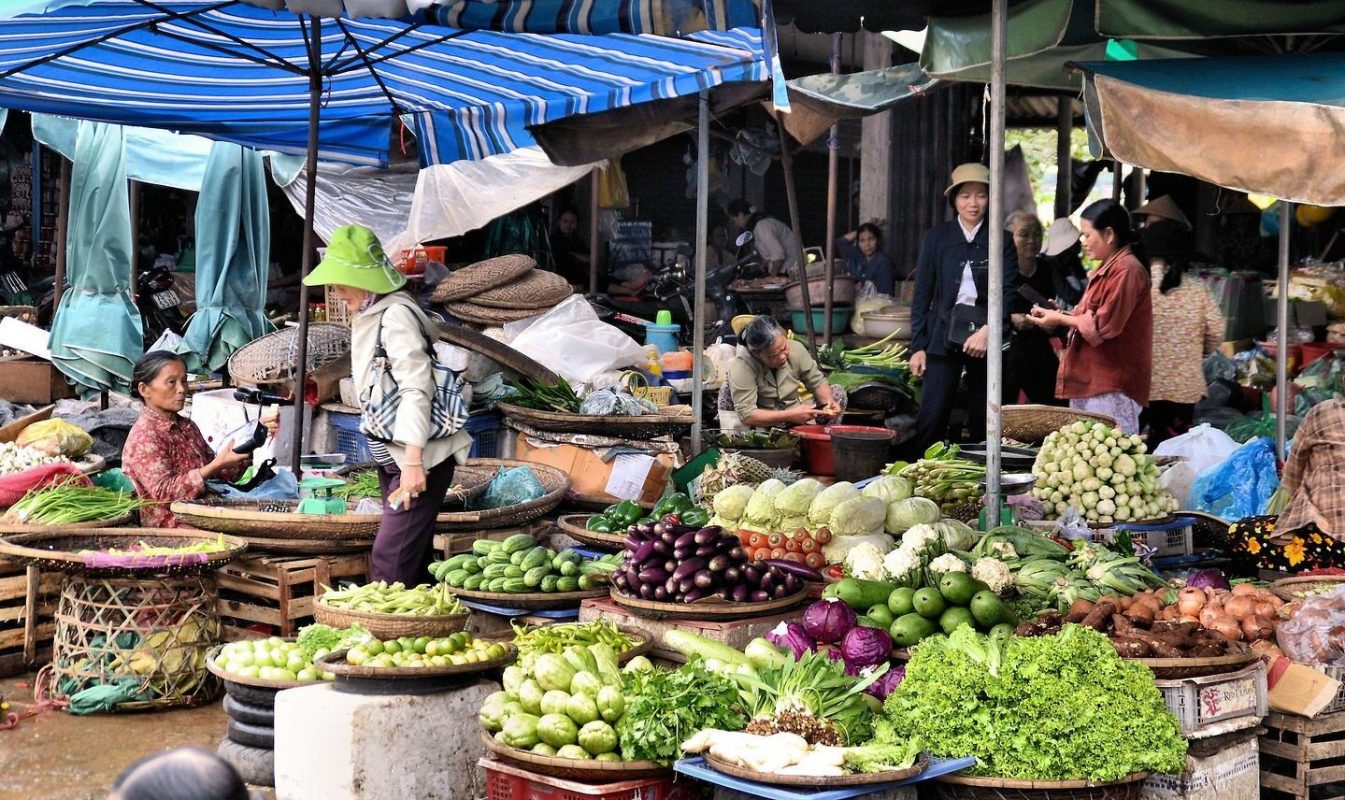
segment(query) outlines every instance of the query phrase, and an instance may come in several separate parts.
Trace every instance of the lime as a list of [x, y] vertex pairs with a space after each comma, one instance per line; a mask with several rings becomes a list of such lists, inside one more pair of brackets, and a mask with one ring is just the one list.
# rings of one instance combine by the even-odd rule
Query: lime
[[971, 576], [964, 572], [950, 571], [941, 578], [938, 586], [940, 593], [947, 602], [955, 606], [967, 606], [975, 593]]
[[914, 610], [912, 600], [915, 590], [909, 587], [901, 587], [892, 591], [888, 598], [887, 602], [888, 608], [892, 613], [894, 617], [899, 617], [910, 613]]
[[915, 612], [929, 619], [937, 619], [942, 614], [946, 607], [946, 602], [938, 589], [927, 587], [916, 591], [912, 598], [912, 604]]

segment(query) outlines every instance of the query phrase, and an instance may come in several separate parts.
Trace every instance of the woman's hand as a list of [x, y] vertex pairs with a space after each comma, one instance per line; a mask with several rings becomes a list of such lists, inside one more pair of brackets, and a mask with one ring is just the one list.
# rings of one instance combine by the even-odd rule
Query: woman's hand
[[250, 463], [253, 457], [251, 453], [237, 453], [233, 451], [234, 442], [232, 438], [224, 444], [223, 449], [217, 454], [213, 460], [199, 469], [203, 478], [209, 478], [225, 470]]
[[1021, 331], [1033, 328], [1034, 324], [1026, 314], [1014, 313], [1011, 316], [1011, 322], [1013, 329]]
[[788, 419], [791, 424], [809, 424], [815, 422], [818, 416], [824, 413], [823, 410], [811, 405], [801, 405], [787, 410]]
[[1029, 320], [1038, 326], [1044, 328], [1054, 328], [1064, 326], [1068, 327], [1069, 316], [1061, 312], [1034, 305], [1030, 313]]
[[963, 345], [963, 349], [966, 354], [973, 357], [980, 358], [985, 357], [988, 347], [988, 326], [984, 326], [969, 337]]
[[916, 377], [922, 377], [926, 370], [927, 360], [925, 351], [919, 351], [911, 355], [909, 362], [909, 368], [912, 375]]
[[261, 417], [260, 422], [266, 428], [268, 437], [274, 437], [278, 431], [279, 425], [279, 411], [269, 411]]
[[426, 490], [427, 478], [423, 465], [406, 465], [401, 468], [401, 477], [399, 485], [400, 492], [413, 500]]

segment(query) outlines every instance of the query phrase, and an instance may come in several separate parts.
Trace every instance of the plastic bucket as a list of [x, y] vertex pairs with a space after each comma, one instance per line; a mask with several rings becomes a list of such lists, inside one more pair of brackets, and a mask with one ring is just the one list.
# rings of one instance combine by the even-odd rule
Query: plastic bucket
[[661, 355], [666, 353], [679, 350], [677, 336], [681, 325], [675, 324], [662, 325], [655, 323], [645, 324], [646, 332], [646, 344], [655, 346]]
[[865, 426], [835, 425], [830, 428], [833, 462], [836, 466], [834, 474], [838, 479], [853, 482], [878, 475], [889, 461], [894, 432], [886, 428]]
[[1345, 349], [1345, 344], [1328, 342], [1324, 343], [1312, 342], [1314, 343], [1306, 343], [1301, 345], [1301, 368], [1305, 368], [1315, 361], [1327, 356], [1338, 350]]
[[835, 463], [832, 450], [832, 438], [825, 425], [810, 424], [791, 428], [790, 432], [800, 437], [800, 448], [802, 453], [804, 466], [807, 472], [815, 475], [830, 476], [835, 474]]

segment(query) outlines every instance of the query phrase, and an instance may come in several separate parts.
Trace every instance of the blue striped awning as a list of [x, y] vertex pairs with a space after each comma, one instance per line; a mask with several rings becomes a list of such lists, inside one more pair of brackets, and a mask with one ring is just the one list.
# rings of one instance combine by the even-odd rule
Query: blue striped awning
[[580, 33], [585, 34], [636, 33], [675, 35], [702, 30], [728, 30], [740, 27], [759, 27], [760, 11], [752, 0], [629, 0], [434, 0], [439, 4], [425, 11], [438, 23], [449, 27], [537, 33]]
[[[728, 82], [769, 80], [771, 73], [761, 28], [706, 29], [679, 37], [624, 33], [601, 35], [514, 33], [455, 29], [436, 24], [372, 18], [323, 20], [320, 158], [365, 165], [386, 165], [397, 142], [391, 119], [397, 114], [416, 135], [422, 165], [481, 158], [536, 144], [527, 128], [563, 118], [691, 94]], [[306, 151], [310, 99], [304, 27], [310, 23], [286, 10], [273, 11], [230, 0], [93, 0], [74, 6], [54, 0], [50, 11], [0, 18], [0, 107], [185, 132], [300, 156]]]

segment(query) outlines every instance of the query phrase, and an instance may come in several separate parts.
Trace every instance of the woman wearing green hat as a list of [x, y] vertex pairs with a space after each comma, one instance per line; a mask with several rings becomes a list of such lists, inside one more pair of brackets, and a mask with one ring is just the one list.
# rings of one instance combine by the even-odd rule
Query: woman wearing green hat
[[[383, 356], [396, 386], [396, 411], [390, 441], [369, 440], [371, 451], [377, 464], [384, 505], [383, 515], [371, 555], [371, 580], [398, 581], [410, 585], [426, 582], [436, 519], [452, 481], [455, 459], [465, 458], [472, 440], [463, 429], [443, 438], [431, 438], [431, 405], [435, 390], [433, 344], [438, 338], [437, 327], [402, 289], [407, 279], [392, 267], [374, 233], [362, 225], [347, 225], [335, 230], [321, 263], [303, 280], [309, 286], [329, 285], [354, 315], [352, 323], [352, 376], [362, 397], [381, 369]], [[370, 411], [366, 408], [361, 429], [369, 430]]]

